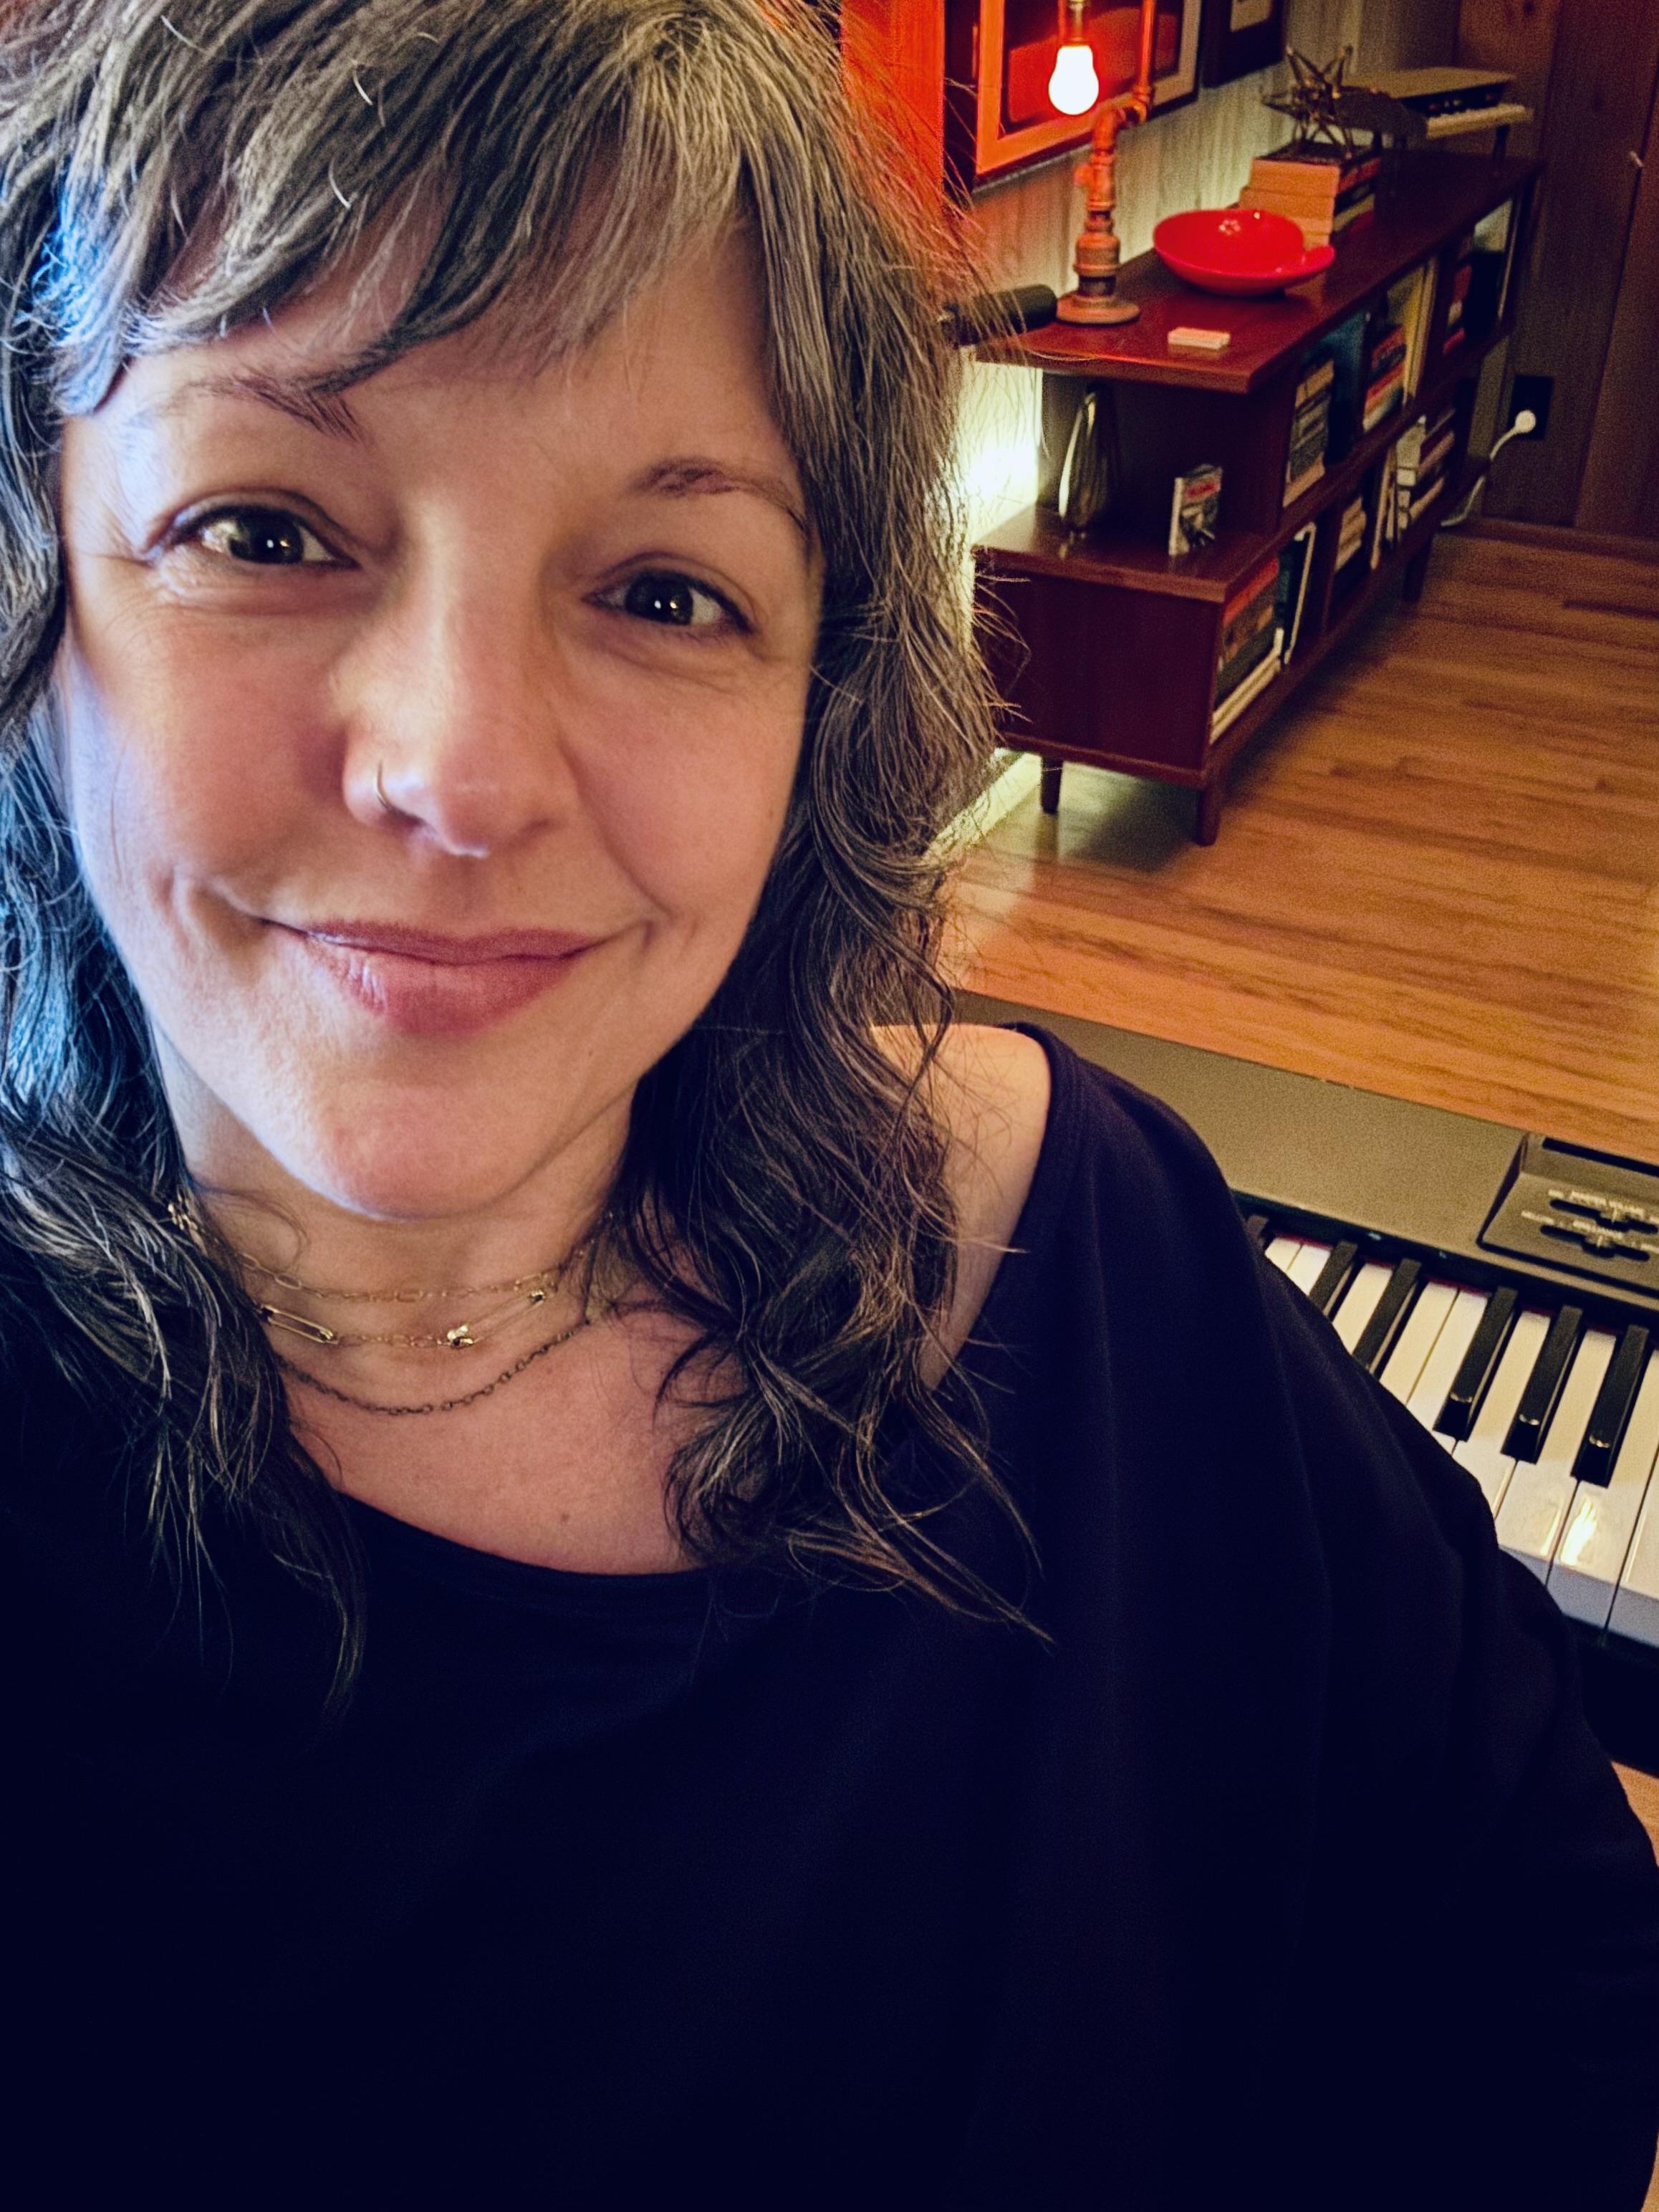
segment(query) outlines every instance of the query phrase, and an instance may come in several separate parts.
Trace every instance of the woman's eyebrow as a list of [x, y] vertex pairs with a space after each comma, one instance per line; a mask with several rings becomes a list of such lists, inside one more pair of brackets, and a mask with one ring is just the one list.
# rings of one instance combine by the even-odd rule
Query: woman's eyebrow
[[[326, 435], [362, 446], [368, 436], [344, 394], [319, 394], [301, 382], [250, 368], [194, 377], [167, 394], [136, 410], [121, 427], [123, 439], [185, 412], [204, 398], [255, 399]], [[682, 455], [658, 460], [637, 476], [628, 489], [635, 495], [683, 497], [747, 492], [767, 501], [787, 518], [810, 548], [812, 533], [798, 495], [783, 477], [764, 471], [750, 470], [705, 455]]]
[[783, 514], [792, 522], [810, 550], [812, 541], [811, 529], [797, 493], [782, 477], [763, 471], [750, 471], [711, 457], [688, 455], [669, 458], [653, 463], [634, 479], [629, 488], [631, 494], [676, 497], [715, 495], [737, 492], [759, 496]]
[[344, 394], [319, 394], [301, 383], [269, 372], [251, 369], [196, 376], [165, 396], [137, 409], [122, 425], [121, 434], [125, 439], [155, 424], [186, 412], [204, 398], [250, 398], [263, 403], [325, 434], [360, 445], [368, 442], [368, 434]]

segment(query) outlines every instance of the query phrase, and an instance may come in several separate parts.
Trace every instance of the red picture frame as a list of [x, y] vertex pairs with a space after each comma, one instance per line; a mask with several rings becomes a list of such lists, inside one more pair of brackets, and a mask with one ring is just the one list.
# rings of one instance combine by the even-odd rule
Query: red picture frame
[[[945, 0], [945, 146], [947, 166], [958, 189], [970, 191], [1085, 146], [1091, 134], [1091, 118], [1060, 116], [1047, 100], [1047, 86], [1060, 39], [1060, 13], [1054, 0]], [[1154, 68], [1154, 114], [1183, 104], [1197, 96], [1203, 0], [1161, 0]], [[1140, 13], [1138, 0], [1090, 0], [1085, 24], [1105, 96], [1128, 89], [1134, 79]]]

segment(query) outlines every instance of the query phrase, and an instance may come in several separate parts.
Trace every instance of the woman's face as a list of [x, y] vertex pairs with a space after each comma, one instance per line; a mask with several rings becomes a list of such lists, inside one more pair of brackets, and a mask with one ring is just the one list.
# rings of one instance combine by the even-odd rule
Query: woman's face
[[167, 1085], [193, 1164], [217, 1182], [278, 1172], [352, 1210], [394, 1219], [462, 1215], [520, 1188], [569, 1149], [614, 1152], [634, 1085], [704, 1008], [738, 950], [778, 842], [798, 758], [818, 608], [818, 575], [797, 475], [767, 404], [752, 278], [732, 244], [676, 270], [580, 356], [533, 377], [506, 364], [488, 322], [416, 352], [329, 404], [326, 420], [301, 420], [283, 381], [332, 362], [386, 317], [384, 298], [350, 307], [343, 285], [220, 341], [136, 362], [96, 412], [66, 425], [61, 498], [70, 613], [57, 674], [73, 821], [90, 888], [155, 1027]]

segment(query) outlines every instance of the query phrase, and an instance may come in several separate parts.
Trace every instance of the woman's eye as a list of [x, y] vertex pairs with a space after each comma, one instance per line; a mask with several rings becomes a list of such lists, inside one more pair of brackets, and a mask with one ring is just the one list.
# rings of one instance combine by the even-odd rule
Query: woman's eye
[[660, 625], [686, 629], [709, 629], [733, 623], [732, 610], [717, 593], [680, 574], [649, 572], [635, 576], [611, 598], [611, 603], [629, 616]]
[[201, 520], [184, 533], [188, 541], [213, 555], [254, 566], [335, 565], [333, 556], [313, 532], [290, 513], [258, 507], [222, 509]]

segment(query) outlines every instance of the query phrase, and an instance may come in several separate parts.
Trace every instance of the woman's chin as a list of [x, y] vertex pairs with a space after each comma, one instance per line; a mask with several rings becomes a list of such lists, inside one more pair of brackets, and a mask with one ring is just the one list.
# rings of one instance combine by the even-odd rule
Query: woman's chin
[[532, 1178], [550, 1152], [544, 1132], [514, 1139], [501, 1132], [466, 1127], [465, 1117], [447, 1115], [441, 1124], [416, 1131], [368, 1127], [281, 1146], [279, 1156], [289, 1173], [319, 1197], [349, 1213], [390, 1221], [456, 1219], [493, 1208]]

